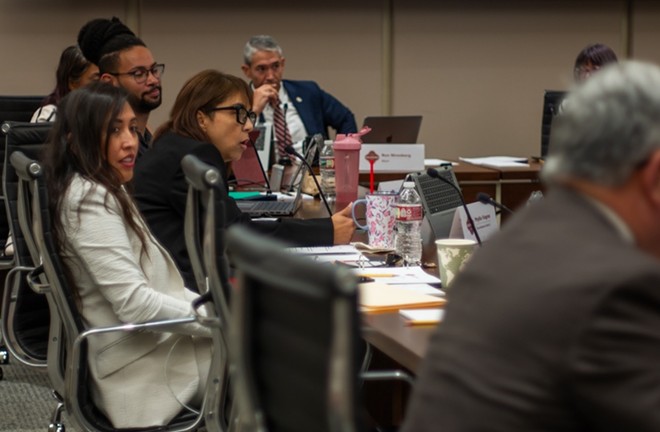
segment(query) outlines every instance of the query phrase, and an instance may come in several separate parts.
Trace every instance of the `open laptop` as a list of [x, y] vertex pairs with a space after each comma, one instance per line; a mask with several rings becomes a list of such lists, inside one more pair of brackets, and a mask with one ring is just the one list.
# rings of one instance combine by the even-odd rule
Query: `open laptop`
[[260, 161], [260, 156], [258, 152], [259, 146], [259, 142], [263, 146], [264, 133], [260, 130], [256, 128], [250, 134], [250, 141], [247, 148], [243, 153], [240, 159], [232, 162], [232, 169], [235, 179], [236, 186], [244, 190], [264, 190], [268, 187], [263, 167]]
[[416, 144], [422, 120], [422, 116], [372, 116], [364, 118], [364, 126], [369, 126], [372, 130], [362, 137], [363, 143], [376, 144], [392, 143], [399, 144]]
[[[259, 217], [273, 217], [292, 216], [297, 211], [301, 204], [302, 198], [302, 183], [308, 168], [302, 163], [293, 178], [295, 179], [294, 186], [295, 195], [293, 200], [281, 201], [237, 201], [237, 205], [242, 212], [247, 214], [254, 218]], [[318, 149], [315, 143], [308, 147], [305, 157], [306, 161], [311, 165]]]
[[[454, 215], [456, 208], [462, 205], [461, 198], [456, 190], [449, 185], [438, 179], [431, 177], [425, 172], [416, 173], [410, 174], [422, 201], [425, 217], [428, 221], [435, 239], [446, 238], [449, 236]], [[440, 175], [460, 189], [459, 185], [454, 173], [451, 165], [442, 165], [436, 169]]]

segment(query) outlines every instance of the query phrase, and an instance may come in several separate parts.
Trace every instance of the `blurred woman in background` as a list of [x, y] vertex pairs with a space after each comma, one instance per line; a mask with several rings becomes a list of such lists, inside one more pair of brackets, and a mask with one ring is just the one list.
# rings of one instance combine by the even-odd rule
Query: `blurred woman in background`
[[56, 74], [56, 87], [44, 100], [41, 107], [33, 114], [31, 121], [33, 123], [54, 121], [59, 103], [64, 96], [70, 92], [99, 79], [99, 68], [84, 57], [80, 49], [76, 44], [68, 47], [62, 52]]

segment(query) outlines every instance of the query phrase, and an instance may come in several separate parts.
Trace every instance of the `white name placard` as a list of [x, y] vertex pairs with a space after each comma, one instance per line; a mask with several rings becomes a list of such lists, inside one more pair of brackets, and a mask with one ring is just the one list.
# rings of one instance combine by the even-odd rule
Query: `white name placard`
[[362, 144], [360, 153], [359, 168], [360, 173], [370, 173], [370, 163], [366, 155], [377, 156], [377, 160], [374, 163], [374, 173], [406, 173], [424, 170], [425, 147], [424, 144]]
[[[480, 202], [475, 202], [467, 205], [468, 208], [480, 237], [481, 241], [485, 241], [490, 237], [497, 232], [499, 228], [494, 208], [493, 206], [484, 204]], [[469, 221], [463, 206], [458, 206], [455, 212], [454, 218], [450, 232], [449, 238], [461, 238], [477, 240], [474, 230]]]

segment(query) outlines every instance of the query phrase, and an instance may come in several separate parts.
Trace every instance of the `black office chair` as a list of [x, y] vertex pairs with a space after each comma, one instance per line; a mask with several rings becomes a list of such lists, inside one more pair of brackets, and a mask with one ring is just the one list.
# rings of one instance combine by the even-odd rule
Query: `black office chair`
[[[23, 196], [19, 202], [19, 206], [29, 206], [24, 200], [29, 200], [34, 226], [33, 236], [42, 259], [49, 290], [65, 331], [66, 355], [64, 400], [66, 409], [72, 419], [82, 430], [91, 431], [114, 432], [124, 430], [114, 428], [94, 404], [89, 386], [86, 340], [93, 335], [118, 331], [125, 332], [151, 330], [160, 327], [172, 328], [178, 325], [192, 322], [197, 319], [193, 316], [174, 320], [158, 321], [99, 328], [87, 329], [77, 308], [73, 294], [73, 289], [67, 281], [53, 237], [48, 206], [48, 198], [40, 165], [20, 152], [14, 152], [11, 157], [11, 162], [20, 178], [29, 183], [30, 197]], [[169, 425], [152, 428], [130, 429], [142, 431], [193, 431], [204, 425], [202, 414], [196, 415], [186, 413], [176, 418]], [[36, 289], [44, 289], [38, 268], [28, 276], [30, 284]], [[58, 412], [58, 417], [54, 418], [49, 430], [64, 430]]]
[[25, 96], [3, 95], [0, 98], [0, 122], [8, 121], [29, 122], [31, 119], [33, 114], [42, 104], [46, 96], [33, 96], [35, 95]]
[[541, 129], [541, 156], [546, 157], [548, 153], [552, 124], [553, 120], [559, 113], [559, 108], [566, 94], [566, 91], [561, 91], [545, 90], [544, 94]]
[[11, 353], [20, 361], [31, 366], [46, 366], [50, 324], [50, 315], [47, 300], [43, 293], [36, 293], [30, 289], [24, 275], [39, 263], [39, 257], [32, 254], [28, 244], [35, 245], [28, 232], [26, 237], [19, 225], [19, 210], [17, 203], [19, 193], [24, 193], [23, 186], [19, 189], [19, 179], [9, 160], [9, 156], [15, 151], [19, 149], [32, 158], [36, 158], [51, 128], [47, 123], [38, 124], [6, 122], [2, 127], [6, 134], [5, 145], [5, 154], [2, 183], [6, 202], [7, 216], [12, 234], [13, 253], [13, 268], [7, 273], [1, 311], [3, 338]]
[[205, 415], [206, 428], [211, 432], [230, 430], [231, 412], [227, 417], [227, 412], [232, 410], [228, 407], [229, 369], [227, 334], [229, 315], [228, 297], [230, 288], [227, 278], [228, 271], [222, 245], [222, 231], [216, 228], [215, 192], [217, 187], [222, 187], [222, 180], [217, 169], [201, 161], [193, 155], [185, 155], [181, 164], [189, 186], [186, 207], [184, 229], [186, 246], [197, 284], [202, 297], [195, 305], [195, 309], [210, 301], [213, 306], [213, 318], [200, 321], [211, 328], [214, 346], [211, 370], [214, 385], [207, 387], [207, 411]]
[[242, 226], [233, 226], [228, 229], [226, 238], [227, 254], [236, 271], [236, 285], [232, 302], [231, 349], [230, 353], [235, 371], [235, 391], [241, 430], [281, 432], [302, 431], [362, 431], [364, 427], [361, 404], [359, 374], [361, 359], [359, 354], [360, 338], [357, 292], [357, 279], [346, 269], [318, 263], [286, 252], [281, 245]]
[[[7, 121], [16, 122], [29, 122], [33, 114], [41, 105], [46, 96], [0, 96], [0, 125]], [[4, 211], [0, 211], [0, 242], [4, 242], [8, 234], [8, 223]], [[7, 269], [13, 265], [11, 257], [5, 257], [0, 254], [0, 269], [4, 268]], [[0, 139], [4, 143], [6, 131], [0, 128]], [[5, 159], [4, 154], [0, 154], [0, 162]], [[1, 195], [0, 200], [4, 200], [4, 195]], [[1, 149], [4, 150], [4, 145]]]

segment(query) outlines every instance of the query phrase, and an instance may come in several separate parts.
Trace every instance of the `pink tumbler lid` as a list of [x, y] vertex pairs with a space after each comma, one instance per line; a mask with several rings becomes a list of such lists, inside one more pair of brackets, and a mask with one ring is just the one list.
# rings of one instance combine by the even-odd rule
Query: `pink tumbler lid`
[[341, 134], [337, 134], [333, 146], [334, 150], [360, 150], [362, 142], [361, 137], [371, 131], [371, 127], [365, 126], [357, 133]]

